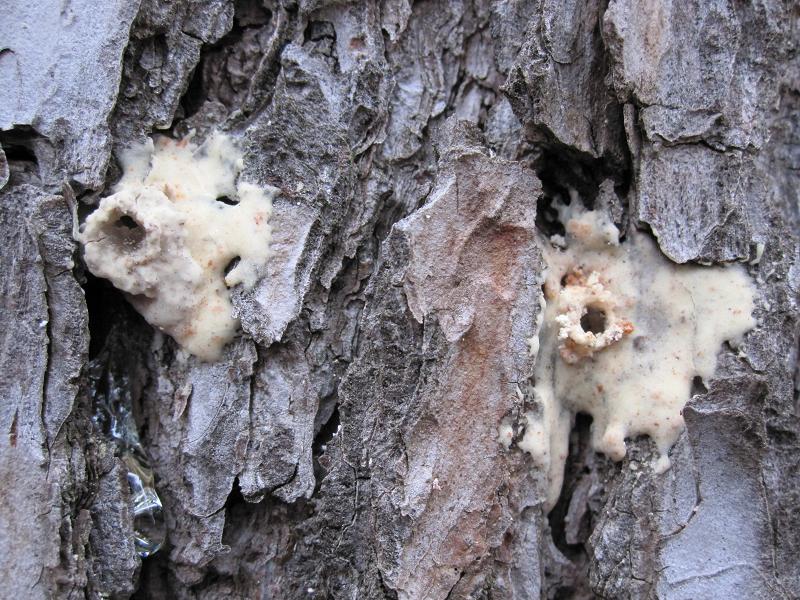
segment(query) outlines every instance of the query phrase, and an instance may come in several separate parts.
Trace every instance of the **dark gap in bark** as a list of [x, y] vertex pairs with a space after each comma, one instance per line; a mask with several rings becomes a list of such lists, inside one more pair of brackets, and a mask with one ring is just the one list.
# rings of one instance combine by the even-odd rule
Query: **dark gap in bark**
[[579, 523], [573, 523], [569, 521], [576, 517], [574, 507], [570, 506], [573, 501], [573, 495], [584, 476], [590, 476], [591, 469], [587, 464], [587, 458], [593, 451], [590, 446], [592, 417], [583, 413], [578, 413], [570, 437], [569, 454], [565, 466], [564, 479], [560, 496], [556, 504], [549, 514], [548, 519], [554, 543], [560, 552], [574, 565], [574, 576], [568, 585], [560, 588], [555, 594], [555, 598], [567, 598], [584, 597], [589, 588], [588, 573], [589, 560], [585, 546], [592, 530], [592, 510], [588, 507], [579, 513]]
[[[572, 202], [571, 190], [577, 193], [585, 208], [595, 210], [601, 183], [608, 178], [614, 183], [614, 190], [623, 207], [623, 216], [627, 211], [627, 195], [631, 185], [631, 172], [630, 155], [624, 165], [614, 163], [602, 158], [594, 159], [556, 142], [548, 142], [536, 146], [527, 156], [525, 163], [534, 170], [542, 183], [542, 194], [537, 203], [536, 225], [545, 236], [564, 235], [563, 225], [558, 219], [556, 208], [559, 204], [568, 205]], [[618, 224], [620, 231], [620, 240], [624, 242], [626, 231], [624, 216]]]
[[106, 280], [96, 277], [87, 271], [85, 284], [83, 286], [87, 307], [89, 322], [89, 360], [96, 358], [105, 346], [109, 334], [114, 324], [120, 321], [120, 315], [131, 310], [121, 293]]
[[5, 154], [7, 162], [28, 163], [34, 165], [38, 165], [38, 159], [35, 152], [34, 145], [37, 140], [44, 139], [32, 127], [19, 125], [13, 127], [7, 131], [0, 132], [0, 144]]
[[585, 206], [590, 209], [594, 207], [600, 183], [610, 175], [606, 173], [601, 160], [590, 160], [579, 154], [569, 149], [555, 146], [542, 147], [533, 158], [532, 165], [543, 184], [543, 188], [564, 197], [564, 202], [569, 203], [569, 189], [577, 191]]
[[[143, 366], [152, 341], [153, 329], [135, 309], [129, 304], [124, 295], [107, 281], [86, 272], [83, 287], [87, 306], [89, 333], [89, 364], [94, 366], [95, 372], [91, 373], [88, 381], [90, 393], [94, 399], [110, 393], [111, 380], [118, 382], [130, 399], [130, 406], [140, 441], [146, 453], [149, 439], [147, 415], [151, 414], [143, 406], [143, 391], [146, 385], [148, 375]], [[92, 413], [97, 409], [93, 406]]]
[[[792, 380], [794, 383], [793, 396], [796, 407], [800, 401], [800, 360], [797, 360]], [[795, 356], [800, 356], [800, 349], [799, 347]]]
[[8, 433], [9, 443], [11, 447], [16, 447], [17, 442], [18, 430], [18, 410], [15, 410], [12, 422]]
[[317, 42], [327, 38], [335, 41], [336, 38], [334, 26], [328, 21], [312, 21], [309, 22], [304, 31], [304, 43], [311, 42], [309, 41]]
[[559, 498], [555, 506], [548, 515], [553, 538], [557, 548], [570, 559], [577, 549], [582, 551], [582, 545], [569, 544], [566, 540], [566, 519], [575, 484], [582, 474], [588, 471], [582, 460], [585, 449], [589, 447], [592, 417], [584, 413], [577, 413], [575, 420], [575, 424], [571, 433], [568, 459], [565, 467], [564, 480]]
[[338, 405], [335, 405], [331, 414], [327, 421], [320, 429], [313, 441], [312, 448], [313, 465], [315, 480], [315, 488], [314, 495], [318, 492], [323, 480], [331, 468], [331, 460], [327, 452], [327, 446], [332, 440], [339, 428], [340, 422], [340, 417]]
[[565, 235], [565, 230], [564, 225], [560, 222], [557, 211], [555, 207], [558, 203], [557, 196], [555, 197], [548, 191], [543, 191], [542, 195], [538, 198], [537, 202], [536, 225], [540, 232], [548, 237], [555, 235]]
[[336, 31], [331, 22], [325, 21], [312, 21], [308, 22], [303, 34], [304, 38], [303, 46], [312, 52], [326, 57], [338, 60], [336, 45]]
[[[398, 600], [398, 592], [388, 587], [386, 583], [382, 572], [379, 569], [378, 573], [381, 592], [386, 600]], [[332, 600], [332, 596], [329, 593], [328, 598]]]
[[268, 24], [272, 17], [272, 13], [268, 8], [263, 5], [263, 0], [236, 0], [235, 5], [235, 25], [244, 28], [254, 26], [260, 27]]
[[796, 432], [789, 429], [781, 428], [768, 424], [767, 424], [765, 429], [770, 440], [774, 441], [779, 446], [788, 447], [796, 445], [798, 440], [798, 436]]
[[4, 151], [6, 158], [9, 163], [14, 162], [26, 162], [36, 164], [38, 164], [37, 157], [31, 148], [25, 145], [17, 144], [3, 140], [0, 143]]
[[138, 585], [136, 590], [131, 597], [131, 600], [166, 600], [174, 598], [174, 587], [170, 582], [172, 577], [169, 570], [169, 536], [165, 546], [157, 553], [142, 562]]
[[196, 114], [207, 100], [209, 96], [206, 78], [206, 64], [210, 56], [217, 52], [222, 48], [235, 45], [242, 38], [242, 29], [235, 20], [231, 31], [214, 44], [206, 45], [202, 47], [199, 60], [193, 71], [187, 88], [180, 99], [179, 104], [182, 120], [188, 119]]
[[[202, 580], [196, 584], [192, 585], [190, 589], [196, 593], [202, 590], [214, 589], [220, 583], [231, 579], [226, 575], [222, 575], [216, 571], [212, 570], [208, 570]], [[195, 598], [199, 596], [200, 595], [193, 595]]]
[[204, 76], [204, 62], [205, 56], [202, 52], [200, 59], [193, 72], [187, 88], [180, 100], [180, 106], [182, 109], [184, 119], [189, 118], [197, 113], [208, 97], [203, 84]]
[[[85, 412], [84, 422], [92, 424], [93, 433], [87, 434], [87, 490], [77, 499], [77, 505], [93, 509], [97, 482], [111, 467], [106, 458], [98, 462], [97, 452], [91, 448], [99, 443], [102, 448], [112, 448], [115, 456], [132, 458], [149, 471], [152, 467], [148, 451], [148, 411], [143, 409], [143, 393], [149, 375], [143, 367], [146, 353], [150, 346], [152, 331], [140, 315], [128, 304], [123, 295], [106, 281], [86, 273], [83, 285], [89, 319], [90, 345], [89, 352], [90, 356], [82, 386], [81, 401], [77, 409]], [[160, 549], [142, 562], [142, 576], [132, 578], [133, 598], [168, 598], [168, 594], [140, 594], [142, 578], [160, 577], [159, 585], [150, 587], [160, 590], [166, 589], [166, 571], [169, 558], [169, 537], [167, 536]], [[139, 520], [140, 531], [154, 533], [161, 527], [152, 530]], [[154, 472], [156, 492], [160, 494], [158, 474]], [[135, 434], [131, 433], [130, 426], [135, 427]], [[128, 425], [128, 418], [132, 418], [132, 424]], [[91, 552], [97, 551], [93, 544]]]
[[338, 430], [340, 423], [340, 418], [338, 404], [333, 409], [329, 418], [322, 426], [316, 435], [313, 441], [312, 450], [314, 457], [317, 457], [325, 452], [326, 447], [330, 442]]
[[695, 376], [692, 381], [691, 387], [691, 391], [690, 396], [700, 395], [707, 394], [708, 390], [700, 376]]
[[[87, 282], [84, 286], [89, 318], [90, 342], [90, 358], [87, 381], [89, 391], [95, 402], [109, 400], [127, 406], [133, 416], [140, 442], [144, 447], [148, 438], [146, 412], [142, 407], [143, 393], [148, 376], [142, 366], [151, 341], [152, 330], [146, 322], [124, 299], [121, 293], [104, 280], [87, 274]], [[95, 414], [97, 406], [90, 408]]]
[[229, 517], [231, 513], [236, 511], [238, 506], [253, 504], [247, 502], [242, 493], [241, 490], [238, 477], [236, 477], [233, 482], [231, 490], [224, 504], [224, 508], [226, 515], [226, 526], [223, 530], [223, 543], [225, 543], [227, 526], [230, 521]]
[[[615, 191], [620, 198], [626, 199], [631, 189], [633, 182], [633, 156], [626, 136], [622, 145], [624, 149], [624, 164], [620, 169], [617, 177], [614, 178], [615, 182]], [[623, 105], [618, 105], [620, 124], [625, 120], [622, 114], [623, 109]]]
[[10, 170], [7, 158], [1, 144], [0, 146], [0, 188], [4, 187], [10, 177]]
[[185, 120], [195, 115], [209, 98], [209, 87], [220, 83], [213, 81], [213, 73], [209, 78], [207, 71], [210, 62], [227, 61], [228, 55], [223, 52], [234, 47], [242, 40], [246, 30], [260, 28], [268, 25], [272, 18], [272, 12], [255, 0], [238, 0], [235, 5], [234, 20], [231, 30], [216, 43], [204, 45], [201, 50], [200, 58], [193, 72], [186, 90], [180, 100], [181, 119]]
[[536, 225], [545, 236], [564, 235], [564, 226], [559, 220], [556, 208], [559, 205], [569, 205], [571, 201], [571, 190], [575, 190], [588, 210], [594, 208], [599, 186], [604, 177], [603, 171], [599, 161], [591, 162], [568, 150], [547, 147], [540, 149], [532, 158], [531, 165], [542, 183], [542, 194], [537, 202]]
[[[616, 222], [620, 232], [619, 239], [621, 243], [626, 240], [629, 227], [630, 216], [629, 195], [633, 186], [634, 172], [634, 161], [632, 152], [627, 139], [627, 134], [623, 133], [622, 138], [621, 146], [623, 150], [623, 164], [618, 167], [617, 172], [614, 178], [614, 190], [617, 196], [620, 200], [623, 208], [623, 213], [621, 216], [621, 222]], [[624, 124], [623, 105], [619, 104], [617, 108], [619, 112], [619, 123]]]

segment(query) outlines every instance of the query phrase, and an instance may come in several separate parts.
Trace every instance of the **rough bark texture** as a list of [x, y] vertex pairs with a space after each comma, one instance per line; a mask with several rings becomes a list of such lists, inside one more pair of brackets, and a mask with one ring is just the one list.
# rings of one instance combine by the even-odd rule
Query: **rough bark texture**
[[[800, 12], [789, 0], [734, 1], [376, 0], [180, 0], [12, 1], [0, 18], [0, 218], [3, 246], [0, 370], [0, 580], [5, 598], [274, 598], [800, 598], [800, 448], [797, 391], [800, 188]], [[518, 418], [528, 398], [532, 364], [525, 341], [535, 332], [543, 265], [536, 236], [551, 199], [573, 187], [589, 207], [602, 193], [620, 227], [651, 231], [665, 255], [677, 262], [744, 261], [758, 286], [757, 325], [738, 352], [724, 348], [715, 379], [697, 387], [684, 412], [687, 428], [672, 451], [672, 469], [658, 476], [649, 468], [650, 440], [632, 440], [627, 458], [617, 465], [588, 449], [588, 420], [577, 418], [561, 500], [548, 516], [542, 509], [546, 481], [527, 455], [497, 443], [497, 427], [504, 417]], [[266, 276], [252, 292], [234, 292], [244, 334], [217, 364], [200, 363], [148, 326], [111, 286], [84, 271], [72, 228], [120, 175], [114, 152], [156, 131], [204, 134], [219, 127], [244, 141], [248, 177], [283, 190], [273, 209], [274, 252]], [[125, 466], [92, 423], [92, 398], [101, 391], [86, 367], [91, 359], [128, 391], [166, 510], [169, 542], [157, 555], [142, 561], [134, 554]]]

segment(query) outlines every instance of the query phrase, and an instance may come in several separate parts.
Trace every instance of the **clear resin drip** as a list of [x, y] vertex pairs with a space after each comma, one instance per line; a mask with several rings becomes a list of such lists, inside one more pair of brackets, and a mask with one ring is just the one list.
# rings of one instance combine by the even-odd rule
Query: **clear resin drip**
[[161, 501], [155, 488], [154, 475], [145, 451], [141, 444], [132, 411], [132, 405], [127, 378], [116, 376], [105, 368], [106, 361], [97, 360], [90, 366], [90, 373], [95, 385], [94, 410], [93, 422], [116, 446], [117, 454], [126, 466], [130, 491], [131, 511], [133, 516], [134, 540], [136, 552], [142, 558], [147, 558], [159, 550], [166, 538], [166, 529]]

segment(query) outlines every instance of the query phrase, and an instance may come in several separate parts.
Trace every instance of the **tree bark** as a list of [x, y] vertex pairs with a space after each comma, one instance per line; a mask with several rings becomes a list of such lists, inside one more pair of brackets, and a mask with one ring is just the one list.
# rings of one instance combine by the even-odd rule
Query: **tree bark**
[[[11, 2], [0, 20], [0, 224], [3, 242], [0, 397], [0, 575], [4, 596], [22, 598], [788, 598], [800, 598], [800, 450], [797, 388], [800, 191], [800, 12], [789, 2], [678, 1], [410, 0], [124, 0]], [[527, 350], [540, 311], [543, 211], [570, 189], [589, 207], [602, 193], [619, 228], [653, 233], [663, 254], [676, 263], [741, 262], [757, 284], [757, 324], [739, 349], [722, 348], [714, 380], [698, 383], [684, 410], [686, 429], [671, 451], [672, 469], [658, 475], [647, 465], [655, 450], [647, 437], [629, 441], [627, 458], [617, 464], [589, 449], [589, 419], [576, 418], [560, 499], [549, 515], [544, 508], [546, 482], [527, 454], [497, 442], [502, 419], [519, 419], [529, 396], [534, 359]], [[170, 338], [152, 329], [111, 285], [85, 270], [73, 230], [119, 178], [118, 151], [155, 133], [204, 136], [217, 128], [242, 142], [248, 180], [281, 188], [272, 212], [273, 254], [257, 288], [232, 292], [243, 333], [214, 364], [187, 357]], [[130, 406], [164, 506], [167, 541], [145, 560], [136, 555], [128, 469], [118, 446], [97, 424], [97, 406], [113, 395]]]

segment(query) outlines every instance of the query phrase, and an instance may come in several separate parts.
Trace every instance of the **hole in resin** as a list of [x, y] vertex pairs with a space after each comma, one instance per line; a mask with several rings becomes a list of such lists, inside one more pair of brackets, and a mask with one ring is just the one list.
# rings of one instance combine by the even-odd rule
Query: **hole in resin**
[[227, 196], [221, 196], [216, 199], [217, 202], [220, 202], [227, 205], [233, 206], [238, 204], [238, 200], [234, 200]]
[[128, 215], [123, 215], [115, 222], [115, 226], [119, 227], [123, 227], [129, 229], [135, 229], [139, 227], [138, 223], [134, 219]]
[[606, 315], [605, 311], [598, 307], [594, 306], [589, 306], [586, 313], [581, 318], [580, 322], [582, 329], [586, 332], [590, 332], [594, 334], [600, 334], [605, 330], [606, 324]]
[[116, 243], [124, 248], [129, 249], [137, 247], [145, 237], [145, 231], [136, 220], [129, 215], [125, 214], [121, 214], [113, 223], [113, 229], [111, 234]]

